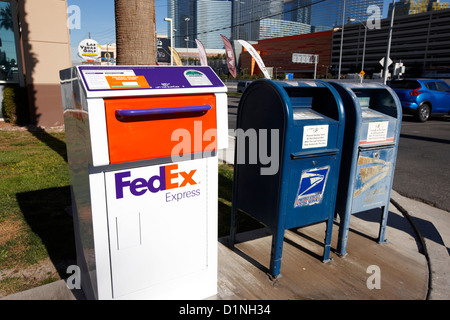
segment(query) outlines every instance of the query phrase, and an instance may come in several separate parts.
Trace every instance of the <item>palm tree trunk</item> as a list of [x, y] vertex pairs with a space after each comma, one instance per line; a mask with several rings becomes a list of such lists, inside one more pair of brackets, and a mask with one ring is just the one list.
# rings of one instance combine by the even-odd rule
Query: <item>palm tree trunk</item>
[[153, 0], [115, 0], [116, 43], [117, 47], [117, 65], [156, 65], [155, 51], [156, 49], [155, 16], [155, 6]]

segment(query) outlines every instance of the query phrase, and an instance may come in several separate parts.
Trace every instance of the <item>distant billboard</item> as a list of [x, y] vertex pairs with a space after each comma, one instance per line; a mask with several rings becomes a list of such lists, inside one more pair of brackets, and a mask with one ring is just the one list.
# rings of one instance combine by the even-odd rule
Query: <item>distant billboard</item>
[[101, 48], [97, 41], [90, 39], [85, 39], [80, 42], [78, 46], [78, 55], [85, 60], [94, 60], [100, 57], [101, 53]]
[[307, 54], [293, 53], [292, 56], [292, 62], [295, 63], [313, 64], [318, 63], [318, 55]]
[[160, 62], [166, 63], [170, 63], [170, 48], [169, 50], [170, 43], [170, 39], [164, 38], [157, 38], [157, 61]]

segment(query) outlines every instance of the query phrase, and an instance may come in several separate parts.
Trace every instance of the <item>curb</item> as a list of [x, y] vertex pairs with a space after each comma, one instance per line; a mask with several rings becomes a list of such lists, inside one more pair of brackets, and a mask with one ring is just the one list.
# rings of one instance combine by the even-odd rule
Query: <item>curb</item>
[[433, 288], [432, 283], [433, 283], [432, 276], [432, 268], [430, 259], [426, 243], [424, 238], [422, 234], [417, 226], [414, 222], [410, 214], [395, 200], [391, 196], [390, 201], [400, 212], [408, 221], [412, 227], [418, 238], [422, 247], [418, 252], [423, 253], [427, 261], [428, 269], [428, 288], [426, 298], [426, 300], [430, 300], [431, 292]]
[[423, 253], [427, 261], [429, 274], [429, 290], [427, 296], [427, 300], [446, 300], [450, 299], [450, 265], [449, 261], [450, 245], [450, 212], [445, 211], [412, 199], [407, 198], [399, 194], [393, 190], [391, 196], [391, 202], [409, 222], [417, 236], [418, 242], [422, 247], [418, 252]]

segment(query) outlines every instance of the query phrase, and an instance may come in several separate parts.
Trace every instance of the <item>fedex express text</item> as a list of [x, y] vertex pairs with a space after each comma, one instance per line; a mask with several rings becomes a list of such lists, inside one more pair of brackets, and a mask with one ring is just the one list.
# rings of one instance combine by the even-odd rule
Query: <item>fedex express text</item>
[[138, 177], [140, 178], [131, 179], [131, 171], [120, 172], [115, 174], [116, 199], [120, 199], [124, 197], [125, 190], [129, 190], [130, 193], [135, 196], [141, 196], [147, 193], [156, 193], [162, 191], [166, 191], [165, 198], [166, 202], [179, 201], [183, 199], [199, 196], [201, 192], [199, 188], [197, 189], [180, 192], [172, 192], [179, 188], [197, 185], [197, 181], [194, 180], [194, 175], [197, 170], [196, 169], [188, 171], [178, 171], [178, 164], [170, 164], [172, 165], [160, 166], [159, 169], [159, 174], [146, 178]]

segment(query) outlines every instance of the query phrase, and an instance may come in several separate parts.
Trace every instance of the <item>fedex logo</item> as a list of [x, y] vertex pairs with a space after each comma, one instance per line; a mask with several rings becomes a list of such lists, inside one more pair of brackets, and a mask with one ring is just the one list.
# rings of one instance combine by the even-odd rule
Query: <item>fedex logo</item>
[[[188, 185], [196, 185], [197, 183], [193, 178], [194, 173], [198, 170], [192, 170], [189, 172], [182, 172], [184, 171], [177, 172], [178, 168], [178, 164], [171, 164], [173, 165], [161, 166], [159, 169], [159, 175], [155, 175], [149, 178], [148, 180], [143, 178], [137, 178], [133, 180], [129, 179], [131, 175], [131, 171], [127, 171], [115, 174], [116, 198], [117, 199], [123, 198], [124, 194], [124, 188], [129, 188], [131, 193], [135, 196], [140, 196], [144, 194], [148, 191], [154, 193], [161, 191], [183, 187]], [[175, 182], [180, 176], [183, 180], [181, 183]]]

